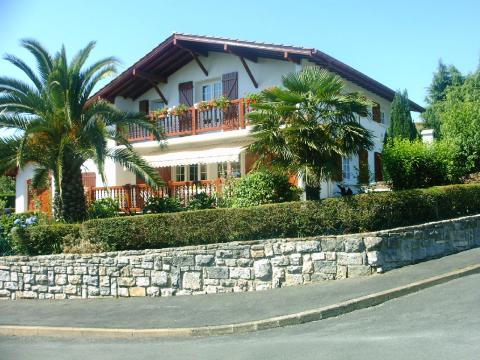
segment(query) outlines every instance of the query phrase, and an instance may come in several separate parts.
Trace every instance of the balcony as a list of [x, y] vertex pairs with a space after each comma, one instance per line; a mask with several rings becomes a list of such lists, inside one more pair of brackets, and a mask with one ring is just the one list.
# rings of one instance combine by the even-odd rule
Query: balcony
[[[247, 101], [243, 99], [231, 100], [228, 104], [223, 107], [207, 106], [197, 108], [191, 107], [181, 112], [175, 112], [175, 109], [164, 114], [155, 117], [151, 116], [152, 120], [162, 130], [166, 137], [170, 137], [195, 135], [207, 132], [218, 131], [224, 131], [244, 129], [247, 123], [245, 114], [250, 111], [250, 107]], [[128, 140], [132, 142], [152, 141], [153, 137], [151, 133], [135, 125], [128, 127]]]
[[86, 195], [88, 203], [105, 198], [111, 198], [115, 200], [122, 212], [129, 213], [134, 213], [142, 211], [149, 197], [173, 197], [177, 199], [184, 205], [188, 205], [193, 196], [200, 193], [205, 193], [211, 196], [221, 191], [222, 187], [223, 179], [219, 178], [214, 180], [188, 181], [168, 181], [163, 188], [154, 189], [144, 184], [103, 187], [94, 187], [86, 188]]

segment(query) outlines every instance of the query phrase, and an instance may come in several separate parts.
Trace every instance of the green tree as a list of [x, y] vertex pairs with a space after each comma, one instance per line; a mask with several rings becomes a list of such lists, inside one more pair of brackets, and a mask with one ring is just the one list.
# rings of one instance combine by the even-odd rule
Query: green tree
[[439, 107], [439, 112], [442, 119], [442, 136], [456, 142], [460, 148], [462, 160], [468, 172], [476, 172], [480, 171], [480, 70], [468, 76], [467, 76], [463, 84], [449, 87], [447, 91], [446, 98]]
[[393, 100], [391, 108], [391, 117], [390, 126], [388, 130], [388, 137], [414, 140], [418, 135], [416, 128], [412, 120], [410, 109], [410, 105], [407, 92], [405, 89], [404, 92], [397, 91]]
[[426, 127], [434, 129], [434, 133], [437, 138], [441, 138], [441, 125], [442, 121], [441, 116], [441, 103], [446, 100], [447, 91], [450, 86], [459, 86], [465, 81], [465, 77], [461, 73], [455, 66], [451, 65], [447, 66], [440, 59], [437, 70], [433, 75], [432, 81], [427, 90], [428, 95], [425, 100], [429, 105], [422, 116]]
[[[143, 158], [135, 152], [125, 136], [125, 129], [131, 125], [136, 125], [153, 133], [155, 139], [161, 140], [162, 134], [143, 114], [120, 111], [105, 101], [90, 99], [91, 94], [98, 82], [116, 72], [117, 59], [110, 57], [96, 61], [87, 66], [86, 62], [96, 43], [91, 42], [68, 62], [66, 51], [63, 45], [60, 51], [52, 55], [35, 40], [22, 40], [21, 45], [31, 53], [36, 61], [36, 68], [31, 68], [23, 60], [11, 55], [6, 55], [5, 59], [23, 71], [30, 81], [29, 83], [4, 76], [0, 76], [0, 127], [10, 129], [10, 136], [0, 138], [0, 171], [17, 167], [23, 168], [27, 163], [34, 163], [36, 168], [32, 181], [34, 187], [39, 187], [46, 184], [50, 175], [54, 181], [54, 212], [56, 216], [71, 222], [84, 220], [86, 213], [86, 204], [81, 175], [81, 167], [89, 158], [95, 162], [101, 175], [105, 180], [104, 165], [107, 158], [119, 163], [152, 185], [161, 184], [161, 179], [155, 170], [147, 164]], [[107, 145], [112, 141], [120, 146], [113, 147]]]
[[0, 193], [6, 194], [11, 193], [15, 193], [15, 182], [14, 178], [7, 176], [0, 176]]
[[[288, 74], [282, 78], [283, 88], [277, 87], [267, 89], [262, 92], [256, 103], [252, 104], [254, 111], [249, 114], [253, 128], [254, 143], [249, 148], [259, 156], [257, 164], [264, 164], [280, 170], [288, 174], [296, 174], [305, 180], [307, 188], [307, 197], [318, 198], [321, 181], [338, 177], [341, 172], [339, 161], [342, 156], [348, 156], [372, 147], [372, 134], [359, 123], [358, 116], [366, 117], [372, 104], [364, 97], [358, 93], [346, 93], [342, 79], [338, 76], [316, 67], [309, 67], [300, 72]], [[316, 191], [309, 191], [312, 187]]]

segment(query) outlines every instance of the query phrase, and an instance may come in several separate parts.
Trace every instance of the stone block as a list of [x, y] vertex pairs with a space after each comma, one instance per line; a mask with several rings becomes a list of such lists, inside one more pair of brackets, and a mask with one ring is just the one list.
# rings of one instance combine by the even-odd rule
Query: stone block
[[145, 270], [141, 268], [133, 268], [130, 270], [131, 276], [136, 277], [140, 277], [145, 275]]
[[302, 255], [300, 254], [292, 254], [289, 256], [290, 260], [290, 265], [299, 266], [297, 265], [302, 265]]
[[151, 281], [152, 285], [158, 286], [162, 287], [167, 286], [168, 279], [168, 275], [167, 272], [163, 271], [152, 271], [151, 274]]
[[82, 283], [82, 275], [68, 275], [68, 283], [70, 284], [77, 285]]
[[135, 279], [137, 287], [146, 287], [150, 285], [150, 278], [148, 277], [136, 277]]
[[36, 274], [35, 277], [35, 283], [39, 285], [48, 285], [48, 278], [46, 274]]
[[349, 265], [348, 268], [348, 276], [349, 278], [367, 276], [371, 274], [371, 267], [367, 265]]
[[63, 291], [63, 286], [49, 286], [48, 288], [48, 292], [51, 293], [55, 294], [56, 293], [62, 293]]
[[177, 289], [169, 288], [164, 288], [160, 290], [160, 292], [162, 297], [169, 296], [173, 296], [175, 294], [176, 290]]
[[147, 287], [147, 295], [152, 297], [156, 297], [160, 296], [160, 288], [155, 286], [149, 286], [151, 287]]
[[65, 274], [57, 274], [55, 278], [55, 284], [58, 285], [63, 285], [67, 284], [67, 275]]
[[195, 264], [198, 266], [208, 266], [213, 264], [214, 260], [214, 256], [212, 255], [196, 255], [195, 258]]
[[129, 288], [129, 296], [134, 297], [139, 297], [146, 296], [146, 289], [143, 287], [133, 287]]
[[121, 277], [117, 279], [118, 286], [124, 286], [129, 287], [134, 285], [135, 283], [135, 278], [129, 277]]
[[77, 294], [78, 290], [78, 287], [75, 285], [65, 285], [64, 288], [64, 292], [69, 295], [73, 295]]
[[117, 296], [122, 297], [129, 297], [129, 288], [118, 288], [117, 295]]
[[360, 236], [350, 236], [346, 237], [343, 237], [344, 242], [344, 246], [345, 252], [349, 253], [356, 252], [362, 252], [365, 250], [365, 246], [363, 240]]
[[251, 251], [251, 257], [255, 259], [256, 258], [261, 258], [265, 257], [265, 255], [263, 247], [261, 248], [263, 249], [254, 250], [253, 248]]
[[236, 268], [230, 268], [230, 277], [233, 279], [250, 279], [251, 277], [251, 272], [250, 268], [238, 267], [234, 267]]
[[10, 298], [10, 291], [3, 289], [4, 290], [0, 290], [0, 298]]
[[29, 274], [24, 274], [24, 283], [27, 284], [34, 284], [35, 282], [35, 275], [33, 274], [27, 273]]
[[6, 281], [8, 282], [4, 282], [4, 288], [8, 290], [17, 290], [19, 289], [18, 282]]
[[185, 272], [183, 275], [182, 283], [182, 287], [183, 289], [196, 290], [200, 290], [202, 286], [201, 272]]
[[287, 256], [281, 255], [283, 256], [276, 256], [271, 259], [271, 264], [274, 266], [286, 266], [290, 264], [290, 260], [288, 256]]
[[99, 296], [100, 295], [100, 291], [99, 287], [95, 286], [88, 286], [87, 290], [88, 296], [89, 297], [95, 296]]
[[96, 286], [100, 285], [99, 284], [99, 280], [98, 276], [88, 275], [84, 275], [83, 278], [83, 283], [87, 285]]
[[378, 251], [369, 251], [371, 252], [367, 252], [367, 263], [372, 266], [381, 266], [383, 262], [382, 253]]
[[361, 265], [364, 263], [364, 259], [365, 255], [360, 253], [337, 253], [337, 261], [339, 265]]
[[194, 266], [194, 256], [192, 255], [189, 255], [185, 256], [177, 256], [173, 258], [172, 259], [172, 265], [179, 267], [188, 266]]
[[302, 241], [296, 243], [296, 251], [299, 253], [309, 253], [318, 251], [320, 243], [319, 241]]
[[291, 274], [287, 273], [285, 276], [285, 281], [284, 285], [287, 286], [292, 286], [299, 285], [303, 284], [303, 275], [301, 274]]
[[314, 261], [314, 273], [331, 274], [336, 275], [337, 269], [336, 270], [337, 265], [335, 262], [329, 261]]
[[229, 271], [228, 267], [211, 267], [207, 268], [207, 277], [211, 279], [227, 279], [229, 276]]
[[18, 291], [16, 294], [18, 299], [34, 299], [38, 298], [38, 294], [36, 292], [32, 291]]
[[341, 238], [333, 237], [322, 237], [320, 241], [320, 246], [322, 251], [327, 252], [339, 252], [344, 250], [344, 244], [342, 239]]
[[280, 250], [282, 254], [286, 255], [294, 253], [296, 250], [296, 246], [294, 242], [285, 242], [280, 245]]
[[238, 259], [237, 260], [237, 266], [244, 267], [248, 267], [252, 266], [253, 262], [253, 260], [248, 258], [240, 258]]
[[263, 259], [254, 262], [254, 269], [255, 279], [266, 280], [270, 279], [272, 274], [272, 269], [270, 261], [267, 259]]

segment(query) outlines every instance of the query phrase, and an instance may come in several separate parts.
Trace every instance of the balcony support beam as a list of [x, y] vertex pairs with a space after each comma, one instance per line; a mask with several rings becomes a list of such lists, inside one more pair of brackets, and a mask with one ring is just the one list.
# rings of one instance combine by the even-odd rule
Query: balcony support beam
[[249, 67], [244, 58], [245, 57], [239, 56], [240, 60], [247, 73], [255, 88], [258, 88], [258, 84]]
[[165, 105], [168, 105], [168, 102], [164, 95], [160, 89], [157, 84], [157, 82], [161, 82], [165, 83], [167, 82], [166, 78], [157, 76], [152, 74], [148, 74], [144, 72], [134, 68], [132, 71], [133, 76], [135, 76], [143, 79], [148, 81], [155, 90]]
[[[177, 47], [182, 49], [188, 52], [192, 57], [198, 65], [206, 77], [208, 77], [208, 72], [202, 62], [200, 61], [199, 56], [199, 51], [194, 51], [191, 49], [180, 44], [177, 39], [174, 39], [173, 44]], [[208, 53], [204, 53], [200, 55], [202, 55], [206, 57], [208, 57]]]

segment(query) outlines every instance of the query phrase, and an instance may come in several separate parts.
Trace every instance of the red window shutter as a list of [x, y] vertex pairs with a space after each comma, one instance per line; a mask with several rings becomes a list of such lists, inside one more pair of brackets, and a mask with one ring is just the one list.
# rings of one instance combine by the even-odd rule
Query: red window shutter
[[147, 100], [143, 100], [139, 101], [139, 112], [143, 114], [148, 115], [149, 111], [149, 101]]
[[82, 182], [84, 187], [95, 187], [96, 185], [96, 176], [95, 172], [84, 172], [86, 173], [82, 173]]
[[157, 169], [159, 173], [159, 174], [165, 183], [166, 182], [171, 181], [171, 167], [162, 167]]
[[382, 154], [378, 152], [375, 152], [374, 155], [375, 176], [375, 181], [380, 182], [378, 181], [383, 181], [382, 162]]
[[193, 82], [189, 82], [180, 83], [179, 86], [179, 102], [180, 104], [184, 104], [190, 107], [193, 106]]
[[223, 95], [232, 100], [234, 99], [238, 99], [238, 72], [230, 72], [232, 73], [223, 74], [222, 77], [222, 83]]
[[381, 115], [380, 106], [379, 104], [375, 104], [372, 108], [372, 112], [373, 120], [376, 122], [380, 123], [381, 121]]
[[369, 172], [368, 155], [368, 151], [362, 149], [359, 153], [359, 182], [362, 184], [368, 184], [369, 182]]

